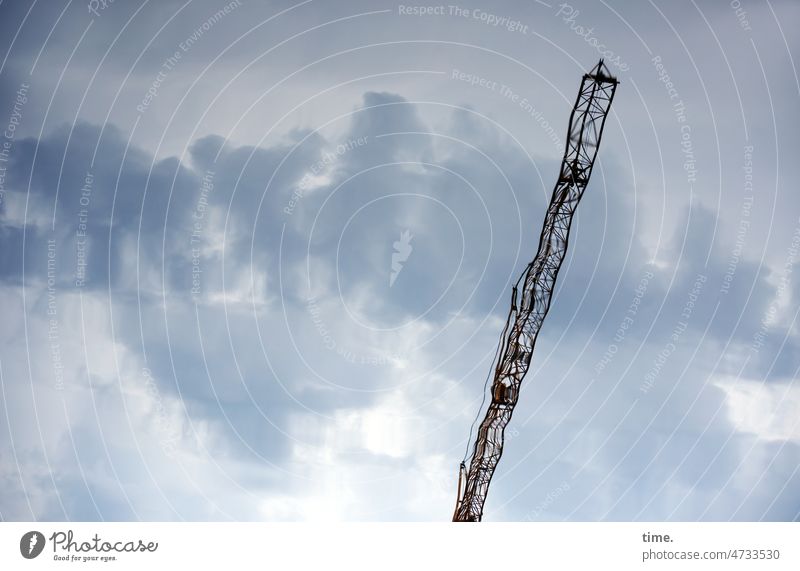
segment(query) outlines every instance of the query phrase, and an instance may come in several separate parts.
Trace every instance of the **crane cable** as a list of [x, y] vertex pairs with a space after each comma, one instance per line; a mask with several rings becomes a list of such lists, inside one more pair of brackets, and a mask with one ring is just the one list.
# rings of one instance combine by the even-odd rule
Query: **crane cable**
[[[478, 421], [486, 399], [487, 390], [490, 377], [494, 376], [496, 366], [498, 357], [503, 346], [508, 328], [511, 321], [511, 316], [516, 309], [517, 286], [523, 277], [521, 275], [516, 284], [513, 288], [512, 301], [511, 307], [502, 333], [498, 342], [496, 350], [492, 361], [492, 365], [488, 372], [484, 383], [481, 403], [474, 419], [470, 427], [469, 434], [464, 454], [461, 463], [462, 467], [466, 463], [469, 453], [470, 444], [475, 426]], [[528, 272], [523, 272], [523, 275]]]

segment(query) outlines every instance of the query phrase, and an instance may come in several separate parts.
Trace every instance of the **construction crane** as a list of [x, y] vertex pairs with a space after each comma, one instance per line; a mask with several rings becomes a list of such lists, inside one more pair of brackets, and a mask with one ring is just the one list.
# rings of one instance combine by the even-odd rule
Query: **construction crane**
[[[556, 280], [567, 250], [572, 219], [590, 178], [605, 123], [618, 83], [601, 59], [595, 68], [583, 76], [580, 90], [569, 120], [566, 148], [542, 229], [536, 256], [528, 265], [513, 288], [511, 307], [501, 338], [490, 394], [491, 398], [486, 414], [478, 430], [468, 471], [465, 460], [460, 464], [457, 501], [452, 521], [481, 521], [490, 483], [503, 452], [504, 434], [518, 400], [522, 381], [528, 372], [537, 337], [549, 309]], [[521, 300], [517, 301], [521, 283]]]

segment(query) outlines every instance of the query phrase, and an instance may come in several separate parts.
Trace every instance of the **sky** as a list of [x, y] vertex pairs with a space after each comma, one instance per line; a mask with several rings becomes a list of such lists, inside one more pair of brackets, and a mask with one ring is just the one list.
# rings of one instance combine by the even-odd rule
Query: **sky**
[[796, 193], [800, 83], [797, 69], [799, 4], [791, 1], [518, 1], [415, 5], [384, 1], [4, 1], [0, 3], [0, 492], [1, 520], [92, 521], [447, 521], [453, 516], [459, 463], [472, 444], [470, 427], [484, 406], [484, 386], [510, 303], [511, 286], [534, 255], [581, 77], [602, 58], [620, 81], [592, 177], [572, 226], [569, 249], [485, 506], [484, 521], [790, 521], [800, 519], [800, 306], [800, 198]]

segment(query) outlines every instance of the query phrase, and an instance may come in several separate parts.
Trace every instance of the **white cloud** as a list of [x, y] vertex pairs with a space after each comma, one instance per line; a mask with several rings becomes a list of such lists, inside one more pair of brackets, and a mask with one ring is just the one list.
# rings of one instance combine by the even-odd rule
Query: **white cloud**
[[800, 442], [800, 387], [791, 381], [783, 381], [771, 380], [767, 382], [747, 379], [727, 377], [716, 381], [715, 385], [725, 390], [728, 417], [737, 431], [755, 434], [758, 438], [769, 441], [789, 441]]

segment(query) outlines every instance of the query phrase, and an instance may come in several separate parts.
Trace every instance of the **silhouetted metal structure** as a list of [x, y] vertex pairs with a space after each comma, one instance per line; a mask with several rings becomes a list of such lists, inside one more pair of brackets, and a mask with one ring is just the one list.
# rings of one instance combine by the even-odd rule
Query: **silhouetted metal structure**
[[[518, 399], [521, 383], [528, 371], [538, 333], [548, 312], [555, 283], [567, 250], [572, 218], [589, 180], [600, 142], [605, 123], [618, 83], [601, 60], [592, 71], [584, 75], [579, 93], [569, 121], [567, 143], [558, 179], [553, 192], [541, 234], [537, 254], [520, 277], [513, 289], [511, 307], [503, 333], [491, 391], [491, 401], [478, 431], [468, 472], [464, 461], [460, 467], [457, 504], [452, 521], [480, 521], [491, 480], [503, 451], [504, 431], [511, 418]], [[517, 293], [522, 282], [522, 297], [517, 307]]]

